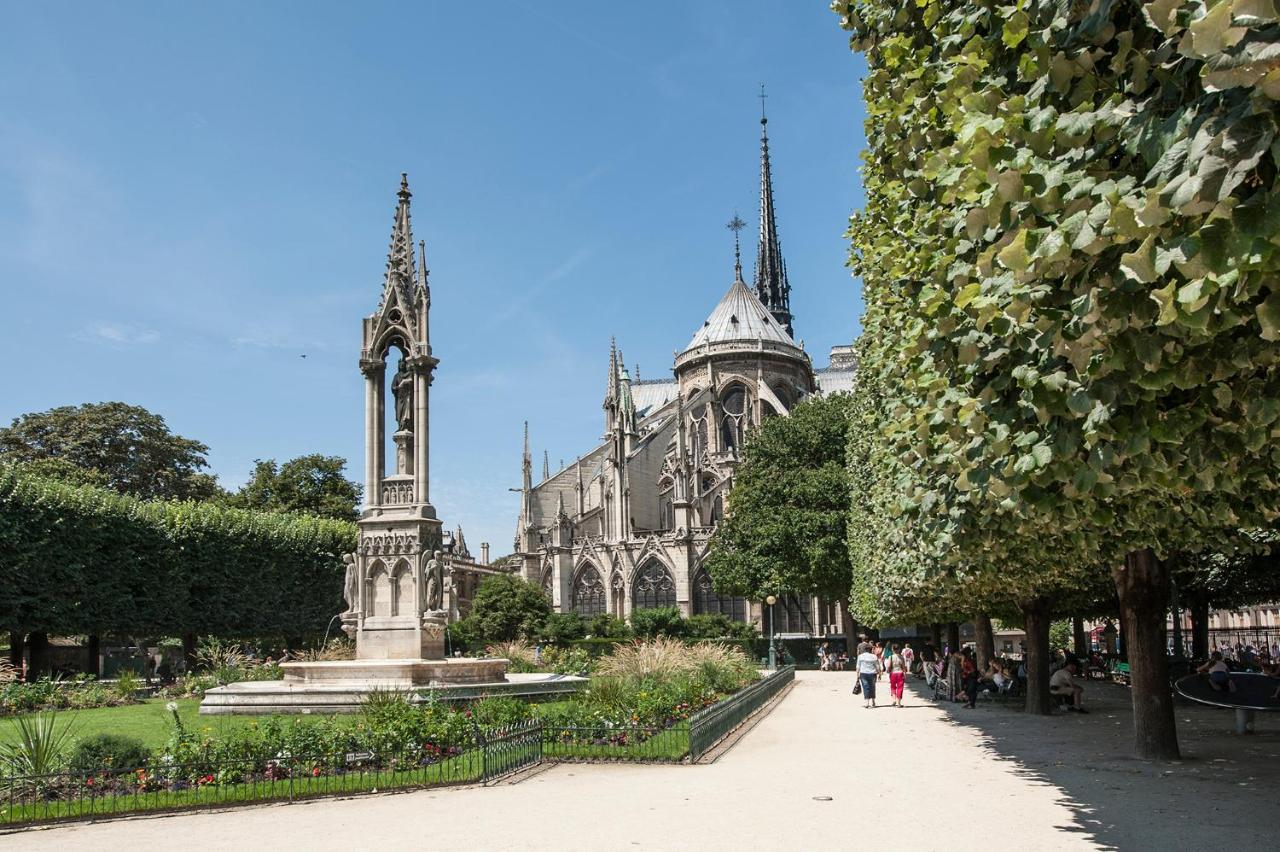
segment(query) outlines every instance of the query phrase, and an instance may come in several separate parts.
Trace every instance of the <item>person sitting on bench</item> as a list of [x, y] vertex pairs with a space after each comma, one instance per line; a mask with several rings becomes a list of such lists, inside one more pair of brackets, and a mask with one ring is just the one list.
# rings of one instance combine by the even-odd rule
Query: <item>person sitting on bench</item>
[[1053, 673], [1050, 679], [1050, 692], [1065, 699], [1069, 698], [1071, 703], [1067, 705], [1068, 712], [1089, 713], [1083, 706], [1083, 689], [1073, 679], [1079, 664], [1074, 660], [1068, 660], [1064, 666]]
[[1197, 673], [1203, 674], [1208, 673], [1210, 684], [1215, 690], [1221, 692], [1234, 693], [1237, 687], [1230, 677], [1230, 670], [1223, 657], [1222, 652], [1214, 651], [1209, 661], [1198, 668]]

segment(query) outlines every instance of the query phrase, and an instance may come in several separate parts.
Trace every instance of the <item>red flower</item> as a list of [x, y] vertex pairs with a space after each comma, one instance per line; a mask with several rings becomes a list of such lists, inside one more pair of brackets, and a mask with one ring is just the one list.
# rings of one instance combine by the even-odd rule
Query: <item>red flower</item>
[[321, 770], [319, 766], [314, 767], [312, 773], [313, 777], [317, 777], [321, 774]]

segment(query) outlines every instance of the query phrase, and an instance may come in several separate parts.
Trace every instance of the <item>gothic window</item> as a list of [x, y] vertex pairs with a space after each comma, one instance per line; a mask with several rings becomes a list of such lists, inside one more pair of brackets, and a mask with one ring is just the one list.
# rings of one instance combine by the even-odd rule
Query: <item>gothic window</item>
[[797, 633], [813, 635], [814, 631], [812, 620], [813, 598], [807, 595], [797, 595], [793, 593], [787, 593], [780, 596], [774, 606], [763, 604], [765, 635], [769, 633], [769, 621], [774, 619], [773, 630], [774, 634], [792, 634]]
[[710, 519], [710, 526], [716, 526], [723, 517], [723, 495], [717, 494], [712, 503]]
[[594, 566], [588, 563], [583, 565], [578, 571], [573, 582], [572, 597], [572, 610], [585, 617], [589, 617], [605, 613], [605, 590], [600, 573]]
[[650, 609], [676, 606], [676, 595], [674, 579], [664, 565], [656, 559], [652, 559], [642, 567], [635, 580], [632, 597], [633, 609]]
[[694, 614], [722, 614], [736, 621], [746, 621], [748, 616], [747, 602], [744, 598], [718, 594], [713, 587], [712, 580], [706, 570], [700, 570], [694, 583], [693, 608]]
[[614, 571], [611, 581], [611, 609], [614, 616], [621, 618], [625, 616], [625, 582], [620, 572]]
[[695, 462], [706, 456], [708, 445], [707, 405], [699, 404], [691, 410], [689, 416], [693, 437], [693, 455]]
[[738, 452], [741, 447], [747, 421], [747, 398], [745, 389], [740, 385], [735, 384], [726, 391], [721, 400], [721, 450], [728, 452]]
[[548, 567], [543, 573], [541, 579], [541, 587], [544, 594], [549, 601], [554, 601], [552, 588], [553, 574], [552, 568]]

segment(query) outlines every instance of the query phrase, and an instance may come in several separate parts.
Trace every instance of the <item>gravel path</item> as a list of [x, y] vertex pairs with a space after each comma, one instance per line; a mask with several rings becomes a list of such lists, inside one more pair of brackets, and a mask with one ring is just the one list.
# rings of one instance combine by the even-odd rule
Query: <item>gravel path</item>
[[[0, 837], [0, 848], [29, 851], [192, 846], [205, 852], [254, 848], [325, 850], [437, 848], [520, 849], [840, 849], [863, 845], [862, 835], [887, 848], [949, 850], [1147, 848], [1258, 848], [1249, 829], [1223, 830], [1252, 812], [1260, 831], [1274, 812], [1272, 777], [1243, 782], [1194, 766], [1160, 767], [1115, 757], [1129, 746], [1114, 717], [1128, 695], [1116, 686], [1091, 690], [1100, 705], [1093, 715], [1036, 719], [1003, 707], [985, 706], [973, 711], [937, 706], [909, 693], [907, 708], [863, 710], [848, 673], [801, 672], [791, 693], [732, 749], [713, 764], [693, 766], [558, 765], [515, 784], [481, 788], [451, 789], [69, 826]], [[1227, 795], [1220, 820], [1205, 821], [1202, 814], [1162, 814], [1175, 787], [1201, 803]], [[1266, 752], [1278, 750], [1275, 731], [1262, 731], [1254, 741]], [[1218, 714], [1211, 722], [1228, 730], [1230, 714]]]

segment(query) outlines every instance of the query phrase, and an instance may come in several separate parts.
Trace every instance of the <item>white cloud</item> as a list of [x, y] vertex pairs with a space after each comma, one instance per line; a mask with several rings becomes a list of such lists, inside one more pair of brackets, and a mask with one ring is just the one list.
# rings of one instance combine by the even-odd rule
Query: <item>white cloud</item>
[[94, 322], [77, 334], [77, 338], [88, 342], [121, 345], [137, 345], [153, 343], [160, 338], [160, 333], [154, 330], [124, 323], [102, 322]]

